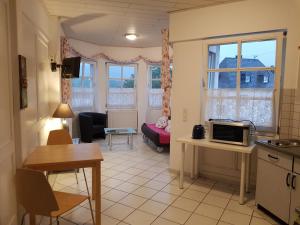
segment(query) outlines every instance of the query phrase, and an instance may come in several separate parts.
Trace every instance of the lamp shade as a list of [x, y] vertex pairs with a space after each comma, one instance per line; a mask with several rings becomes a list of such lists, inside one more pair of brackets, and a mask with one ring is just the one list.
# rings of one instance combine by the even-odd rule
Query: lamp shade
[[64, 103], [60, 103], [53, 114], [53, 117], [56, 118], [73, 118], [74, 116], [74, 114], [70, 106], [68, 105], [70, 104]]

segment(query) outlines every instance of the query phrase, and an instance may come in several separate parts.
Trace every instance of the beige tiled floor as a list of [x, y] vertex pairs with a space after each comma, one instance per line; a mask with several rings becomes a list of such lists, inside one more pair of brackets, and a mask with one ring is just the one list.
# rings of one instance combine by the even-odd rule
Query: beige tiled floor
[[[112, 151], [108, 150], [106, 141], [98, 141], [102, 148], [105, 161], [102, 163], [102, 194], [102, 225], [178, 225], [182, 224], [189, 225], [264, 225], [277, 224], [271, 219], [255, 208], [253, 197], [254, 193], [248, 194], [248, 199], [246, 205], [239, 205], [238, 200], [239, 191], [237, 186], [226, 184], [203, 178], [192, 181], [188, 179], [183, 190], [178, 188], [178, 179], [176, 175], [168, 171], [169, 153], [158, 153], [143, 143], [141, 136], [134, 136], [134, 148], [132, 151], [126, 144], [126, 137], [121, 136], [117, 138], [114, 137], [113, 142], [119, 142], [113, 146]], [[84, 184], [84, 179], [82, 169], [78, 175], [79, 179], [79, 184], [76, 183], [74, 173], [68, 173], [49, 176], [54, 189], [69, 192], [86, 194], [86, 188]], [[61, 225], [71, 225], [70, 220], [78, 224], [92, 225], [88, 202], [83, 204], [69, 212], [61, 218]], [[89, 186], [91, 185], [91, 169], [86, 169]], [[40, 224], [49, 224], [49, 218], [42, 218]]]

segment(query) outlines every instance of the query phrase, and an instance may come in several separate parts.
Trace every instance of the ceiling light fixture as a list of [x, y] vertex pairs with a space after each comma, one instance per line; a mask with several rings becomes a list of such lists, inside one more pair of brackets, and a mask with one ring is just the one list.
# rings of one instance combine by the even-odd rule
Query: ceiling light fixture
[[126, 33], [125, 36], [128, 40], [133, 41], [137, 39], [137, 35], [133, 33]]

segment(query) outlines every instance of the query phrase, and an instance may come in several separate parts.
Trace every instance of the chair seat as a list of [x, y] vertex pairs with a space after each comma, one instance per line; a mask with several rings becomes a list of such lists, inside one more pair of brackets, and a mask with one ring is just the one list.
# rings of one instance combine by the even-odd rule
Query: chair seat
[[81, 195], [55, 191], [53, 192], [57, 201], [59, 208], [59, 210], [51, 212], [51, 216], [54, 217], [60, 216], [66, 212], [77, 206], [83, 202], [88, 199], [88, 196]]

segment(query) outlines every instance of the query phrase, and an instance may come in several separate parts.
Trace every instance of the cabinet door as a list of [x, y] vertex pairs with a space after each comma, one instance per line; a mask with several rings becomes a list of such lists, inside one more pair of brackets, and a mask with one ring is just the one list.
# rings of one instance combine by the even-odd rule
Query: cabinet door
[[257, 174], [256, 197], [256, 202], [263, 207], [275, 215], [282, 220], [287, 223], [289, 222], [289, 217], [290, 199], [291, 189], [286, 183], [287, 174], [291, 173], [290, 177], [291, 179], [292, 172], [259, 158], [258, 161]]
[[288, 224], [292, 225], [294, 224], [294, 220], [296, 219], [295, 209], [298, 208], [300, 209], [300, 175], [298, 174], [293, 174], [293, 186], [291, 194], [291, 199], [290, 216], [290, 223]]

